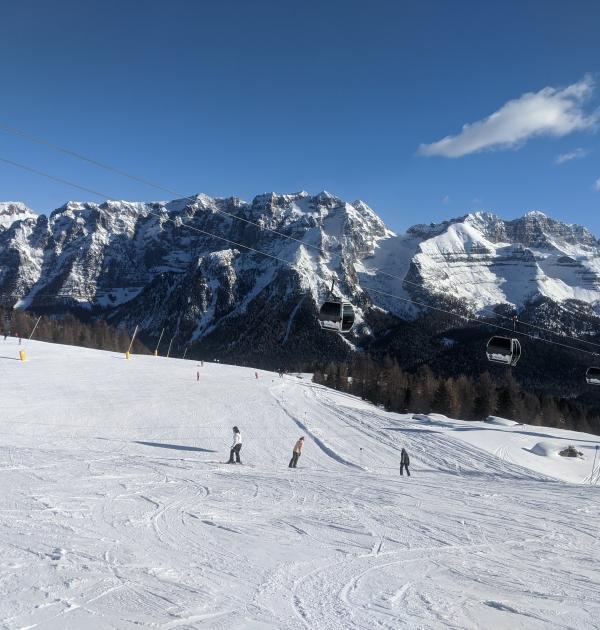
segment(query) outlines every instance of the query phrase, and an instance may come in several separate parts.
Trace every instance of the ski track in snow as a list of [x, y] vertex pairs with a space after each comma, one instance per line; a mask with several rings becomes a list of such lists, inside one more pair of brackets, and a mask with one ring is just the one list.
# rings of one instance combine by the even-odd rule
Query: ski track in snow
[[[137, 628], [293, 629], [400, 628], [596, 628], [600, 617], [600, 556], [598, 487], [564, 482], [530, 469], [511, 450], [512, 429], [501, 428], [495, 447], [485, 450], [463, 440], [453, 421], [424, 421], [386, 412], [362, 401], [291, 376], [283, 378], [253, 369], [138, 356], [127, 362], [118, 354], [31, 342], [26, 364], [0, 358], [0, 485], [0, 628]], [[228, 454], [233, 423], [243, 430], [242, 466], [222, 464]], [[308, 439], [297, 470], [287, 469], [293, 443], [301, 433]], [[405, 445], [412, 459], [411, 479], [398, 475], [399, 449]], [[4, 358], [17, 354], [16, 340], [0, 341]]]

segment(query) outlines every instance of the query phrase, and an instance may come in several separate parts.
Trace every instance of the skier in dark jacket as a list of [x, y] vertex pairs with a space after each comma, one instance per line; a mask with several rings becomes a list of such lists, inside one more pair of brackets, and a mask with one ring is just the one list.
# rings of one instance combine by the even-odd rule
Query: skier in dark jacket
[[409, 469], [410, 459], [408, 454], [404, 447], [401, 449], [400, 470], [400, 474], [402, 477], [403, 473], [403, 469], [405, 469], [408, 476], [410, 477], [410, 473]]

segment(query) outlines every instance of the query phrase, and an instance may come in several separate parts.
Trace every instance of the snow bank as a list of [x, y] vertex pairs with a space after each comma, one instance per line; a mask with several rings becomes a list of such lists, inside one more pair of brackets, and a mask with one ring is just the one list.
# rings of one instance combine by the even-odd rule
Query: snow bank
[[535, 444], [530, 450], [530, 452], [540, 456], [547, 457], [558, 457], [561, 447], [554, 443], [546, 441], [542, 441]]
[[421, 423], [430, 424], [436, 424], [442, 422], [446, 422], [449, 420], [448, 417], [442, 414], [434, 413], [428, 414], [413, 414], [413, 419], [420, 421]]
[[515, 426], [519, 424], [519, 423], [513, 420], [508, 419], [497, 416], [488, 416], [485, 422], [489, 424], [493, 424], [501, 426]]

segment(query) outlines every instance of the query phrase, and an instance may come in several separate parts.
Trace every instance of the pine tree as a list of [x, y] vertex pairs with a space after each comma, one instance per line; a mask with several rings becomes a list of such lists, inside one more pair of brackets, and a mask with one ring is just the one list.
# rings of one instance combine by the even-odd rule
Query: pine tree
[[454, 418], [458, 418], [460, 414], [461, 407], [461, 403], [459, 398], [457, 384], [454, 379], [451, 378], [446, 380], [446, 385], [448, 392], [448, 400], [447, 411], [443, 412], [450, 417]]
[[481, 375], [479, 382], [476, 387], [476, 396], [474, 402], [474, 409], [473, 414], [475, 419], [484, 420], [490, 415], [496, 413], [498, 397], [497, 396], [496, 386], [492, 378], [487, 371]]
[[411, 405], [413, 410], [419, 413], [429, 413], [435, 393], [438, 387], [438, 383], [431, 370], [428, 366], [421, 366], [412, 380], [412, 396]]
[[348, 391], [348, 367], [346, 363], [342, 363], [338, 365], [337, 370], [336, 380], [337, 384], [337, 389], [344, 392]]
[[431, 406], [431, 410], [436, 413], [447, 414], [450, 403], [450, 395], [446, 379], [441, 379], [435, 392]]
[[510, 373], [505, 376], [498, 395], [498, 414], [503, 417], [516, 420], [521, 420], [523, 413], [523, 409], [520, 386]]
[[472, 419], [475, 404], [476, 390], [473, 380], [464, 375], [460, 375], [455, 381], [455, 390], [459, 405], [458, 411], [457, 413], [460, 419], [467, 420]]
[[459, 408], [459, 404], [458, 400], [452, 379], [440, 379], [439, 383], [434, 395], [431, 407], [433, 412], [443, 414], [452, 417], [456, 417]]
[[529, 423], [534, 423], [539, 414], [540, 410], [540, 404], [539, 399], [534, 393], [526, 392], [522, 392], [522, 398], [523, 412], [522, 421]]

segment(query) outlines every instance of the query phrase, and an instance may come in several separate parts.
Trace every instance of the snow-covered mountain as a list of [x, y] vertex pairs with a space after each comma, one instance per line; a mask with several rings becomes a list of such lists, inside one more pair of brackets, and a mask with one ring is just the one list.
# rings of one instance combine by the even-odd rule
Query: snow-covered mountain
[[[508, 222], [491, 213], [479, 212], [439, 224], [413, 226], [406, 234], [382, 242], [375, 256], [364, 264], [364, 272], [377, 268], [398, 276], [402, 280], [381, 276], [376, 279], [383, 290], [395, 279], [394, 293], [413, 298], [450, 297], [463, 301], [472, 311], [479, 312], [502, 305], [518, 310], [541, 298], [546, 298], [558, 304], [591, 308], [600, 313], [600, 242], [584, 227], [566, 224], [552, 219], [537, 210], [517, 219]], [[395, 300], [387, 299], [381, 306], [398, 313], [405, 313], [407, 307]]]
[[288, 195], [263, 194], [248, 203], [235, 198], [213, 198], [203, 195], [168, 202], [144, 203], [109, 201], [101, 204], [70, 202], [48, 215], [35, 215], [21, 204], [0, 204], [0, 216], [7, 217], [0, 232], [0, 290], [3, 304], [60, 313], [75, 309], [108, 317], [111, 322], [132, 326], [139, 323], [146, 336], [157, 337], [163, 327], [181, 344], [201, 342], [216, 350], [226, 344], [243, 352], [270, 353], [274, 346], [336, 345], [338, 349], [349, 346], [342, 340], [321, 334], [315, 320], [316, 306], [327, 294], [333, 277], [336, 281], [335, 293], [350, 298], [357, 308], [359, 325], [350, 341], [359, 344], [374, 333], [373, 319], [386, 314], [412, 320], [424, 311], [408, 300], [433, 303], [454, 299], [475, 312], [502, 306], [519, 310], [541, 301], [590, 317], [600, 312], [600, 242], [585, 228], [556, 221], [534, 211], [508, 222], [484, 211], [437, 224], [413, 226], [403, 235], [395, 235], [364, 201], [349, 203], [324, 191], [314, 197], [304, 192]]
[[30, 218], [35, 218], [36, 214], [24, 204], [19, 202], [0, 202], [0, 231], [1, 231], [11, 226], [14, 222]]
[[296, 320], [310, 321], [311, 332], [320, 334], [315, 319], [315, 304], [325, 297], [335, 276], [335, 293], [349, 296], [358, 306], [359, 316], [370, 303], [357, 278], [353, 262], [374, 255], [378, 241], [394, 235], [364, 202], [347, 203], [325, 191], [314, 197], [302, 192], [291, 195], [264, 194], [247, 203], [236, 198], [214, 199], [203, 195], [171, 202], [148, 204], [110, 201], [102, 204], [69, 202], [49, 215], [19, 219], [0, 234], [0, 288], [3, 304], [60, 313], [75, 309], [107, 315], [113, 323], [140, 324], [146, 335], [157, 335], [164, 326], [180, 345], [217, 335], [216, 345], [241, 333], [258, 353], [261, 343], [251, 337], [260, 325], [269, 339], [285, 345]]

